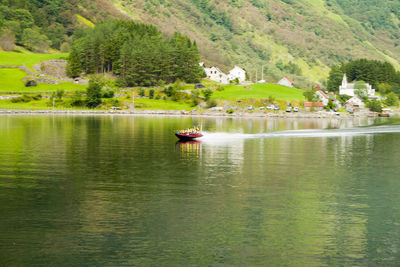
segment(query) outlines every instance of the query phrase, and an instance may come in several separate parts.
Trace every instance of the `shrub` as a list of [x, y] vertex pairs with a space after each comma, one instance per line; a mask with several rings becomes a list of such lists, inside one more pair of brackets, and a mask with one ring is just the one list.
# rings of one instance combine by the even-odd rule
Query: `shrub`
[[233, 114], [235, 111], [232, 109], [228, 109], [226, 112], [229, 114]]
[[217, 101], [214, 99], [209, 99], [207, 102], [207, 108], [210, 108], [218, 106], [217, 105]]
[[102, 92], [102, 97], [105, 98], [113, 98], [115, 94], [113, 90], [106, 90]]
[[211, 89], [207, 88], [203, 90], [202, 91], [202, 92], [204, 96], [206, 101], [208, 101], [213, 93], [213, 91]]
[[149, 98], [152, 99], [154, 98], [154, 94], [155, 90], [153, 88], [149, 90]]
[[31, 101], [32, 99], [31, 97], [27, 95], [23, 95], [23, 96], [15, 98], [12, 98], [11, 101], [13, 103], [26, 103]]
[[367, 103], [367, 107], [372, 111], [377, 112], [381, 112], [382, 110], [382, 106], [380, 101], [374, 99], [368, 102]]
[[37, 86], [37, 84], [36, 80], [33, 80], [35, 79], [29, 77], [29, 78], [26, 79], [25, 83], [25, 87], [32, 87]]
[[144, 97], [145, 95], [145, 90], [143, 88], [139, 88], [139, 89], [138, 93], [140, 97]]

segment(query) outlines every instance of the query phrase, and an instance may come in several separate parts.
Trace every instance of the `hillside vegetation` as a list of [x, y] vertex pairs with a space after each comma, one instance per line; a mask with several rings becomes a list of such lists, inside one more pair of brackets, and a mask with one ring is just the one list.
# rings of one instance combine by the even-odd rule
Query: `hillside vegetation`
[[399, 32], [399, 1], [383, 0], [378, 2], [374, 0], [353, 1], [349, 0], [248, 0], [191, 0], [187, 1], [175, 0], [171, 1], [159, 0], [117, 0], [115, 6], [135, 19], [155, 24], [166, 34], [170, 35], [177, 30], [197, 41], [203, 60], [209, 65], [218, 64], [224, 71], [236, 64], [243, 66], [250, 74], [251, 78], [255, 79], [256, 68], [260, 79], [261, 66], [266, 65], [264, 77], [274, 83], [285, 74], [290, 74], [295, 81], [303, 86], [312, 86], [300, 76], [306, 76], [309, 81], [325, 81], [330, 67], [354, 59], [365, 57], [371, 59], [375, 59], [389, 61], [398, 68], [400, 59]]

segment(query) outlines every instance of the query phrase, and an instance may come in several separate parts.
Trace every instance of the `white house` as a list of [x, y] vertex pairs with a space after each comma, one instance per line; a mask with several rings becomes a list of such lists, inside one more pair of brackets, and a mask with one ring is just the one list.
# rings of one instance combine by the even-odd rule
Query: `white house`
[[214, 66], [210, 68], [206, 68], [203, 62], [202, 61], [199, 65], [203, 67], [206, 74], [207, 78], [213, 81], [219, 82], [223, 84], [229, 84], [229, 82], [234, 80], [237, 78], [241, 84], [243, 82], [246, 80], [246, 71], [241, 68], [237, 66], [236, 66], [231, 70], [230, 71], [228, 75], [222, 72], [219, 68]]
[[[348, 83], [346, 74], [344, 74], [342, 82], [342, 84], [339, 88], [339, 93], [340, 95], [344, 95], [355, 96], [355, 91], [358, 89], [355, 89], [355, 83]], [[375, 89], [372, 89], [372, 87], [370, 84], [366, 83], [365, 85], [366, 85], [368, 96], [368, 98], [374, 98], [375, 94]]]
[[237, 78], [241, 84], [243, 82], [246, 80], [246, 71], [241, 68], [237, 66], [236, 66], [231, 70], [230, 71], [228, 75], [228, 79], [231, 81], [236, 79]]
[[354, 96], [347, 101], [346, 100], [346, 105], [351, 105], [357, 108], [364, 108], [365, 106], [365, 105], [362, 99], [357, 95]]
[[289, 87], [294, 87], [294, 82], [291, 80], [286, 76], [285, 77], [281, 79], [278, 83], [278, 84]]
[[204, 70], [207, 76], [207, 78], [213, 81], [219, 82], [223, 84], [228, 84], [229, 82], [228, 75], [227, 75], [221, 71], [218, 67], [212, 66], [214, 67], [208, 68], [204, 68]]
[[320, 99], [324, 106], [328, 105], [329, 100], [329, 96], [319, 88], [315, 93], [315, 95], [317, 95]]

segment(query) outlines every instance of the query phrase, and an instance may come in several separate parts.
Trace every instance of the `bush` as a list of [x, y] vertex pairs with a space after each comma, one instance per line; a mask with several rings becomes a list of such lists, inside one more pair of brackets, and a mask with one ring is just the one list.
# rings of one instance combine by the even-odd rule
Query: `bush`
[[203, 90], [202, 91], [202, 92], [204, 96], [206, 101], [208, 101], [213, 93], [213, 91], [211, 89], [207, 88]]
[[152, 99], [154, 98], [154, 94], [155, 90], [153, 88], [149, 90], [149, 98]]
[[115, 94], [113, 90], [106, 90], [102, 92], [102, 97], [105, 98], [113, 98]]
[[217, 105], [217, 101], [214, 99], [209, 99], [207, 102], [207, 108], [210, 108], [218, 106]]
[[11, 101], [13, 103], [27, 103], [31, 101], [32, 99], [31, 97], [27, 95], [23, 95], [23, 96], [15, 98], [12, 98]]
[[145, 95], [145, 90], [143, 88], [139, 88], [138, 93], [140, 97], [144, 97]]
[[27, 78], [25, 82], [25, 87], [32, 87], [37, 86], [37, 82], [32, 78]]
[[79, 107], [84, 106], [85, 102], [83, 98], [83, 92], [79, 91], [78, 91], [74, 92], [74, 93], [71, 98], [71, 106], [74, 106]]
[[233, 114], [235, 111], [232, 109], [228, 109], [226, 112], [229, 114]]
[[169, 97], [172, 97], [175, 93], [175, 91], [173, 87], [172, 86], [168, 86], [168, 87], [164, 89], [164, 93]]
[[367, 107], [372, 111], [377, 112], [381, 112], [382, 110], [382, 106], [380, 101], [374, 99], [368, 102], [367, 103]]

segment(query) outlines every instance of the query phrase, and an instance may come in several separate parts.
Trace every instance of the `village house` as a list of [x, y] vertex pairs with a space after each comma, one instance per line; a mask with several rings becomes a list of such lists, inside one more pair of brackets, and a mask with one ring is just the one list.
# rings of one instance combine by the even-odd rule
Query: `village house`
[[321, 111], [319, 110], [323, 110], [324, 106], [325, 105], [321, 102], [304, 102], [304, 109], [307, 111], [316, 110]]
[[[355, 91], [357, 90], [355, 87], [355, 83], [348, 83], [346, 74], [344, 74], [342, 82], [342, 84], [339, 88], [339, 94], [342, 95], [355, 96]], [[366, 83], [365, 85], [367, 89], [368, 98], [374, 98], [375, 96], [375, 89], [372, 89], [372, 87], [370, 84]]]
[[228, 84], [229, 82], [228, 76], [224, 73], [217, 67], [214, 66], [210, 68], [204, 68], [204, 70], [208, 79], [224, 84]]
[[356, 108], [364, 108], [365, 106], [365, 105], [363, 101], [359, 96], [356, 95], [354, 96], [347, 101], [346, 102], [346, 107], [350, 106]]
[[206, 68], [203, 62], [202, 61], [199, 65], [203, 67], [205, 72], [208, 79], [224, 84], [228, 84], [236, 79], [241, 83], [245, 81], [246, 79], [246, 71], [241, 68], [237, 66], [236, 66], [231, 70], [230, 71], [228, 75], [223, 72], [217, 67], [214, 66], [210, 68]]
[[228, 75], [228, 79], [231, 81], [235, 80], [236, 78], [241, 83], [245, 81], [246, 79], [246, 71], [241, 68], [237, 66], [236, 66], [231, 70], [230, 71]]
[[294, 82], [291, 80], [286, 76], [285, 77], [281, 79], [278, 83], [278, 84], [289, 87], [294, 87]]
[[324, 93], [320, 87], [315, 87], [316, 90], [315, 95], [317, 95], [320, 99], [324, 106], [328, 105], [329, 101], [329, 97], [325, 92]]

